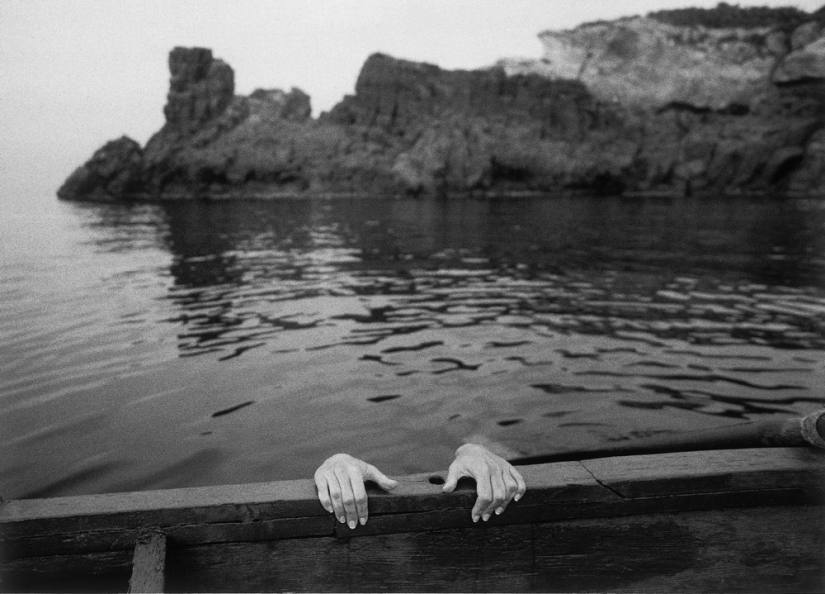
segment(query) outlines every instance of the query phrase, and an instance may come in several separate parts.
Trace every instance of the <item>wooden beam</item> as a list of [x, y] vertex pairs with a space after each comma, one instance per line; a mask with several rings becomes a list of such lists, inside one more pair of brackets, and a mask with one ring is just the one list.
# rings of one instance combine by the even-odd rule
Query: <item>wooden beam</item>
[[136, 541], [133, 556], [132, 573], [129, 583], [129, 593], [144, 593], [163, 592], [164, 588], [166, 553], [166, 536], [161, 532], [155, 531], [141, 534]]
[[184, 591], [411, 592], [502, 592], [513, 591], [566, 592], [822, 592], [825, 587], [825, 564], [822, 508], [803, 505], [642, 515], [617, 518], [581, 519], [514, 525], [481, 523], [463, 528], [379, 535], [348, 539], [319, 538], [176, 548], [170, 555], [169, 589]]
[[[319, 505], [312, 480], [271, 483], [7, 502], [0, 510], [0, 545], [6, 559], [47, 554], [121, 550], [130, 547], [137, 533], [144, 529], [159, 528], [177, 543], [188, 544], [242, 540], [272, 540], [349, 534]], [[505, 515], [493, 521], [517, 523], [568, 517], [575, 508], [584, 517], [636, 513], [631, 506], [615, 504], [642, 497], [651, 506], [650, 498], [715, 493], [732, 495], [768, 491], [795, 503], [820, 501], [825, 482], [825, 455], [803, 448], [774, 448], [626, 457], [521, 467], [529, 491], [520, 502], [512, 504]], [[370, 532], [383, 525], [391, 532], [426, 530], [428, 521], [434, 526], [468, 522], [475, 495], [473, 485], [462, 487], [452, 494], [443, 494], [438, 480], [446, 475], [444, 471], [399, 477], [399, 486], [390, 493], [370, 491]], [[668, 505], [688, 505], [690, 497], [673, 498]]]
[[599, 483], [625, 498], [660, 496], [714, 492], [732, 492], [762, 489], [780, 489], [792, 486], [805, 490], [814, 500], [820, 498], [825, 487], [825, 452], [811, 448], [797, 448], [775, 449], [759, 449], [723, 450], [694, 453], [676, 453], [595, 459], [580, 462]]
[[[453, 494], [443, 494], [438, 479], [446, 476], [444, 471], [399, 477], [399, 487], [390, 493], [371, 491], [369, 523], [351, 530], [339, 524], [318, 503], [312, 481], [302, 481], [9, 502], [0, 509], [0, 589], [21, 590], [31, 587], [42, 590], [93, 576], [108, 588], [125, 591], [134, 541], [146, 527], [163, 531], [170, 544], [167, 586], [173, 589], [344, 590], [399, 589], [611, 589], [610, 576], [632, 566], [638, 575], [626, 589], [673, 589], [669, 574], [700, 546], [704, 552], [695, 562], [713, 562], [721, 581], [708, 581], [688, 568], [680, 575], [698, 588], [730, 590], [731, 579], [754, 585], [744, 568], [790, 543], [783, 581], [776, 581], [776, 589], [814, 589], [822, 585], [823, 570], [825, 455], [803, 448], [772, 448], [618, 458], [521, 467], [528, 489], [524, 498], [487, 522], [472, 523], [469, 511], [475, 500], [474, 488], [466, 485]], [[745, 548], [738, 566], [727, 568], [715, 552], [736, 542]], [[646, 574], [644, 567], [659, 549], [665, 553], [665, 565]], [[713, 523], [729, 525], [718, 536], [728, 541], [703, 541]], [[647, 534], [661, 528], [663, 536], [656, 541]], [[421, 582], [412, 577], [425, 570], [431, 573]], [[401, 563], [409, 574], [387, 569]], [[605, 549], [598, 539], [603, 538], [618, 550]], [[190, 570], [204, 572], [187, 583]], [[636, 550], [619, 550], [631, 540]], [[666, 537], [675, 539], [672, 557]], [[261, 575], [243, 582], [257, 568]]]
[[[147, 528], [238, 523], [318, 517], [324, 522], [332, 517], [318, 502], [315, 486], [311, 479], [246, 485], [237, 485], [31, 500], [10, 501], [0, 512], [0, 539], [10, 540], [45, 535], [131, 530]], [[429, 481], [434, 476], [443, 482], [447, 472], [440, 471], [399, 477], [399, 486], [390, 493], [370, 488], [370, 514], [405, 513], [470, 509], [475, 499], [475, 490], [471, 482], [464, 483], [452, 494], [443, 494], [441, 485]], [[522, 473], [532, 488], [531, 499], [549, 504], [584, 500], [595, 501], [616, 497], [601, 485], [577, 462], [525, 468]], [[317, 535], [317, 523], [303, 523], [309, 531], [304, 536]], [[300, 533], [292, 531], [286, 537], [299, 537]]]

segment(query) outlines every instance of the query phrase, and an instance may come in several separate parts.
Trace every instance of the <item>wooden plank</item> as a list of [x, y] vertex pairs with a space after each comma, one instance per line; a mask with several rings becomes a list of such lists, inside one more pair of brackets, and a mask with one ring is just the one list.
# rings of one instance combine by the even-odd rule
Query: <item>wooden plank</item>
[[[326, 512], [303, 517], [272, 517], [281, 507], [240, 495], [237, 505], [224, 489], [225, 499], [202, 515], [193, 514], [180, 503], [190, 490], [179, 490], [167, 509], [152, 500], [143, 511], [112, 510], [111, 500], [96, 517], [93, 506], [86, 506], [83, 521], [105, 528], [79, 531], [74, 518], [48, 516], [38, 519], [33, 502], [25, 502], [29, 517], [12, 522], [1, 522], [5, 550], [0, 585], [5, 590], [23, 590], [33, 584], [63, 583], [64, 575], [75, 576], [95, 558], [95, 576], [108, 579], [123, 572], [123, 552], [112, 548], [129, 547], [138, 532], [127, 522], [133, 513], [140, 522], [168, 513], [167, 519], [184, 522], [168, 526], [170, 564], [180, 562], [187, 568], [187, 555], [217, 555], [213, 563], [234, 572], [234, 563], [253, 572], [254, 561], [272, 554], [268, 563], [280, 566], [294, 548], [308, 554], [301, 567], [297, 558], [283, 565], [284, 571], [258, 567], [264, 581], [225, 587], [182, 583], [181, 573], [169, 583], [187, 589], [385, 590], [390, 589], [484, 590], [537, 589], [620, 589], [606, 584], [607, 576], [633, 568], [634, 586], [652, 580], [650, 590], [672, 589], [668, 571], [688, 572], [692, 584], [704, 583], [701, 570], [675, 567], [692, 550], [660, 543], [663, 573], [643, 573], [641, 560], [616, 558], [602, 570], [581, 574], [589, 564], [566, 567], [585, 553], [577, 552], [573, 530], [566, 546], [544, 559], [540, 552], [554, 546], [535, 535], [564, 533], [564, 526], [590, 526], [582, 533], [610, 539], [611, 530], [626, 535], [627, 543], [653, 529], [690, 543], [700, 536], [686, 537], [679, 518], [716, 518], [730, 547], [747, 546], [735, 518], [743, 518], [740, 507], [759, 506], [769, 537], [796, 538], [779, 570], [790, 585], [786, 590], [803, 591], [813, 580], [810, 567], [822, 569], [823, 506], [805, 505], [816, 501], [811, 484], [822, 484], [823, 458], [802, 449], [682, 454], [655, 463], [647, 456], [591, 462], [543, 465], [521, 468], [530, 489], [525, 497], [487, 523], [472, 524], [468, 513], [476, 496], [471, 487], [446, 495], [429, 479], [444, 472], [404, 477], [396, 493], [371, 495], [371, 522], [352, 531], [338, 524]], [[430, 559], [432, 576], [420, 588], [399, 578], [381, 587], [379, 567], [395, 572], [396, 557], [375, 557], [375, 565], [360, 568], [360, 553], [371, 554], [378, 542], [421, 558], [415, 570], [424, 572]], [[293, 491], [294, 514], [310, 503], [320, 509], [312, 486], [309, 493]], [[580, 576], [567, 582], [535, 567], [545, 565]], [[723, 579], [740, 579], [741, 563], [716, 572]], [[44, 527], [57, 530], [26, 535], [25, 526]], [[814, 558], [797, 553], [797, 545], [814, 547]], [[328, 575], [335, 587], [314, 580], [315, 574]], [[794, 579], [790, 570], [793, 554], [800, 560]], [[304, 581], [296, 583], [285, 571], [291, 567]], [[342, 546], [356, 557], [338, 558]], [[773, 527], [778, 520], [792, 522], [784, 528]], [[638, 545], [654, 558], [657, 550]], [[353, 573], [343, 582], [345, 565]], [[377, 582], [358, 581], [372, 574]], [[159, 492], [168, 504], [170, 492]], [[619, 537], [610, 542], [621, 549]], [[645, 524], [656, 516], [660, 523]], [[9, 527], [19, 531], [11, 537]]]
[[[11, 501], [0, 509], [0, 524], [9, 527], [32, 520], [40, 522], [45, 526], [61, 526], [60, 522], [47, 521], [67, 519], [77, 522], [80, 530], [120, 526], [116, 520], [121, 517], [133, 527], [149, 527], [166, 523], [186, 524], [201, 521], [254, 521], [262, 516], [301, 517], [327, 514], [317, 501], [313, 482], [308, 480], [297, 480], [264, 483], [176, 489]], [[148, 524], [138, 525], [130, 523], [144, 518]], [[108, 525], [100, 520], [105, 518], [113, 519]]]
[[[10, 501], [0, 511], [0, 543], [7, 559], [44, 554], [81, 553], [129, 548], [140, 528], [155, 527], [163, 529], [171, 540], [184, 544], [252, 540], [290, 539], [335, 534], [347, 536], [353, 533], [338, 524], [318, 503], [312, 481], [286, 481], [279, 483], [174, 490], [50, 500]], [[721, 500], [674, 496], [697, 494], [748, 494], [749, 505], [760, 503], [759, 492], [764, 490], [779, 503], [814, 502], [812, 485], [823, 485], [823, 456], [800, 448], [688, 453], [659, 456], [637, 456], [595, 461], [538, 465], [521, 469], [529, 488], [526, 496], [493, 522], [523, 523], [568, 518], [575, 512], [585, 517], [643, 513], [647, 510], [672, 510], [679, 505], [692, 509], [723, 504]], [[401, 477], [399, 487], [391, 493], [373, 493], [370, 497], [370, 521], [366, 527], [356, 527], [356, 534], [426, 530], [467, 526], [475, 495], [473, 488], [465, 486], [448, 495], [429, 479], [444, 476], [444, 472]], [[644, 506], [615, 505], [633, 498], [646, 498]], [[79, 516], [68, 515], [74, 502], [79, 506]], [[648, 501], [656, 497], [672, 497], [666, 502]], [[206, 505], [213, 494], [217, 499], [214, 505]], [[283, 495], [284, 500], [263, 500]]]
[[623, 497], [630, 498], [709, 492], [732, 492], [746, 490], [783, 488], [794, 486], [804, 489], [814, 498], [820, 498], [825, 484], [825, 453], [809, 448], [762, 448], [752, 449], [709, 451], [698, 453], [678, 453], [598, 459], [580, 462], [600, 483]]
[[[32, 519], [41, 519], [109, 515], [121, 513], [200, 509], [235, 507], [223, 509], [222, 521], [256, 520], [256, 504], [279, 504], [277, 511], [282, 517], [301, 517], [327, 514], [318, 502], [313, 480], [300, 480], [190, 488], [10, 501], [0, 508], [0, 522], [10, 523]], [[430, 478], [446, 479], [446, 470], [398, 477], [399, 486], [390, 493], [371, 488], [378, 514], [396, 511], [414, 511], [421, 506], [420, 498], [428, 499], [435, 494], [441, 494], [441, 485], [430, 482]], [[576, 462], [531, 466], [521, 470], [525, 477], [529, 476], [536, 487], [565, 487], [571, 485], [596, 485], [592, 477]]]
[[[157, 527], [165, 529], [172, 527], [237, 522], [258, 522], [273, 519], [320, 517], [330, 518], [317, 499], [314, 482], [307, 480], [251, 485], [244, 485], [48, 499], [11, 501], [0, 512], [1, 539], [12, 540], [40, 535], [130, 530]], [[470, 509], [475, 499], [473, 482], [466, 481], [452, 494], [443, 494], [441, 484], [432, 483], [430, 479], [444, 480], [445, 471], [399, 477], [399, 486], [390, 493], [370, 488], [370, 514], [406, 513]], [[613, 494], [603, 487], [578, 462], [526, 467], [523, 473], [531, 488], [529, 495], [533, 501], [549, 504], [586, 499], [594, 501], [615, 498]], [[303, 536], [312, 536], [314, 528]], [[70, 512], [76, 507], [77, 514]]]
[[0, 592], [47, 592], [51, 591], [102, 592], [125, 592], [128, 587], [133, 555], [131, 550], [65, 555], [52, 555], [22, 559], [4, 560], [0, 568]]
[[154, 531], [141, 534], [136, 541], [133, 554], [132, 573], [129, 582], [129, 593], [141, 593], [164, 592], [166, 553], [166, 536], [162, 532]]
[[[328, 516], [317, 500], [312, 480], [267, 483], [33, 500], [9, 501], [0, 510], [0, 525], [6, 538], [73, 531], [82, 532], [210, 523], [257, 521], [276, 518]], [[803, 448], [775, 448], [625, 457], [522, 467], [521, 471], [529, 487], [527, 497], [543, 504], [577, 501], [604, 501], [618, 494], [624, 496], [696, 492], [712, 490], [753, 489], [756, 481], [762, 489], [787, 485], [787, 480], [797, 481], [809, 471], [822, 470], [823, 455]], [[442, 495], [440, 485], [430, 483], [432, 477], [444, 479], [444, 471], [399, 478], [399, 487], [389, 494], [372, 489], [370, 496], [371, 514], [462, 509], [472, 505], [474, 495], [472, 486], [466, 486], [449, 495]]]
[[[660, 497], [651, 497], [580, 503], [568, 503], [552, 505], [529, 505], [522, 502], [510, 504], [506, 513], [500, 516], [493, 515], [483, 526], [515, 525], [588, 518], [605, 518], [668, 512], [727, 509], [741, 507], [803, 505], [811, 502], [801, 489], [763, 489], [752, 491], [689, 494]], [[368, 524], [351, 529], [342, 524], [335, 523], [335, 533], [338, 538], [353, 538], [386, 534], [468, 528], [479, 525], [472, 522], [469, 509], [372, 516]]]
[[[248, 541], [274, 540], [312, 536], [335, 536], [339, 538], [469, 527], [473, 526], [469, 507], [462, 509], [393, 514], [374, 514], [365, 526], [358, 525], [354, 530], [336, 522], [332, 516], [234, 523], [220, 523], [169, 527], [164, 530], [170, 540], [177, 545], [188, 545]], [[599, 502], [542, 504], [534, 505], [524, 501], [510, 505], [506, 514], [492, 517], [486, 525], [519, 524], [594, 517], [610, 517], [668, 511], [710, 509], [763, 505], [800, 505], [810, 502], [801, 489], [781, 489], [630, 499], [616, 498]], [[62, 554], [75, 554], [130, 549], [139, 534], [139, 530], [127, 530], [45, 535], [17, 539], [11, 542], [5, 558], [14, 559]]]
[[[317, 536], [333, 536], [335, 520], [332, 516], [324, 517], [313, 516], [308, 518], [291, 518], [280, 520], [265, 520], [249, 522], [195, 524], [166, 527], [163, 531], [171, 542], [183, 545], [203, 544], [242, 541], [271, 540]], [[106, 530], [49, 534], [18, 538], [10, 541], [3, 559], [15, 559], [47, 555], [92, 553], [98, 551], [130, 550], [142, 530], [130, 529], [126, 530]]]
[[368, 538], [334, 539], [325, 538], [187, 547], [170, 552], [169, 588], [191, 591], [402, 591], [544, 591], [693, 592], [697, 591], [820, 592], [825, 588], [825, 539], [823, 535], [823, 508], [810, 506], [785, 506], [698, 512], [689, 512], [518, 525], [476, 525], [467, 528], [381, 535]]

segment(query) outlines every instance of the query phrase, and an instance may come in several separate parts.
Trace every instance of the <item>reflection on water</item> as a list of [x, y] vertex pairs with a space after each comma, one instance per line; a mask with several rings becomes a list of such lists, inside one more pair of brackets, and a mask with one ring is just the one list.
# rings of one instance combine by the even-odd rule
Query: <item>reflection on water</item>
[[573, 443], [585, 446], [663, 432], [704, 427], [765, 415], [804, 413], [825, 404], [825, 210], [817, 203], [757, 200], [632, 200], [560, 196], [542, 200], [432, 201], [370, 199], [110, 206], [67, 205], [63, 213], [79, 258], [51, 257], [89, 281], [69, 290], [43, 289], [39, 307], [26, 297], [37, 276], [49, 277], [55, 270], [26, 265], [0, 269], [9, 280], [14, 312], [0, 318], [11, 357], [10, 373], [3, 375], [0, 409], [12, 458], [0, 468], [14, 495], [44, 495], [306, 477], [325, 456], [341, 450], [365, 457], [393, 474], [445, 467], [464, 439], [495, 441], [516, 453], [535, 454]]

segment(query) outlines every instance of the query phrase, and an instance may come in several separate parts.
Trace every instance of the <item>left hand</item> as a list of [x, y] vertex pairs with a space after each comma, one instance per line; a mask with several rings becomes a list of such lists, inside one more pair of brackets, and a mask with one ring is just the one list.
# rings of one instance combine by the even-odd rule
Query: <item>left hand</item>
[[319, 499], [323, 507], [330, 513], [334, 513], [339, 522], [348, 524], [351, 529], [355, 528], [357, 523], [364, 525], [368, 518], [368, 504], [364, 481], [371, 480], [378, 484], [382, 489], [391, 490], [397, 486], [397, 482], [385, 475], [374, 466], [344, 453], [339, 453], [329, 458], [316, 470], [314, 478]]
[[449, 469], [447, 479], [443, 487], [443, 492], [453, 492], [460, 477], [470, 477], [475, 479], [477, 486], [477, 499], [471, 513], [473, 521], [477, 522], [481, 517], [486, 522], [494, 512], [497, 515], [502, 514], [511, 500], [518, 501], [526, 491], [526, 486], [521, 475], [510, 463], [481, 446], [474, 444], [465, 444], [458, 448], [455, 459]]

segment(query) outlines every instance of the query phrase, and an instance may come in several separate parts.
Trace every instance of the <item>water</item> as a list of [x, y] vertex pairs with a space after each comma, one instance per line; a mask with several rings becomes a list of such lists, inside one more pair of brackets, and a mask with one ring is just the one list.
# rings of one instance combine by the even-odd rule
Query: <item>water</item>
[[744, 199], [708, 200], [629, 199], [561, 196], [541, 199], [433, 200], [355, 199], [118, 205], [48, 204], [0, 221], [0, 337], [0, 489], [5, 497], [49, 496], [309, 477], [324, 457], [341, 450], [363, 457], [392, 475], [446, 468], [456, 447], [468, 439], [500, 444], [514, 453], [535, 454], [574, 444], [584, 447], [645, 435], [809, 412], [825, 403], [825, 202]]

